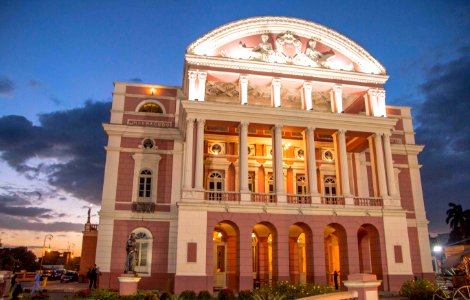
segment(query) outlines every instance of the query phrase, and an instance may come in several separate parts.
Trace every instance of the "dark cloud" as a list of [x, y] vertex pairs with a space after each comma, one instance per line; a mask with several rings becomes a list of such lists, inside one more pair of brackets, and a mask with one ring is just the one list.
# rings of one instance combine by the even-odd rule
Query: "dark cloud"
[[83, 230], [83, 224], [78, 223], [60, 222], [45, 223], [37, 222], [31, 222], [26, 219], [28, 218], [16, 218], [12, 216], [7, 215], [3, 215], [0, 219], [0, 227], [3, 228], [13, 230], [26, 230], [46, 232], [59, 232], [74, 231], [79, 232]]
[[[97, 204], [100, 202], [104, 169], [106, 137], [101, 124], [108, 121], [111, 106], [110, 102], [95, 102], [87, 101], [83, 107], [40, 115], [38, 127], [22, 116], [9, 115], [0, 118], [0, 158], [4, 160], [17, 171], [33, 178], [39, 174], [46, 175], [50, 184], [72, 194], [78, 198]], [[54, 159], [55, 163], [42, 163], [36, 166], [30, 166], [27, 161], [32, 158]]]
[[135, 77], [137, 78], [132, 78], [128, 80], [129, 82], [136, 83], [141, 83], [144, 81], [140, 78]]
[[58, 99], [59, 98], [54, 97], [50, 97], [50, 100], [57, 106], [61, 105], [62, 103], [63, 102]]
[[6, 76], [1, 76], [0, 79], [0, 95], [8, 95], [15, 90], [15, 85], [13, 81]]
[[33, 79], [30, 79], [28, 83], [31, 88], [32, 86], [32, 88], [40, 86], [42, 84], [38, 81]]
[[[423, 97], [423, 101], [416, 113], [416, 120], [419, 125], [416, 130], [417, 143], [425, 144], [425, 150], [420, 156], [420, 160], [423, 165], [422, 171], [423, 184], [428, 218], [444, 224], [446, 210], [449, 202], [461, 203], [465, 208], [469, 209], [470, 190], [467, 188], [470, 181], [470, 124], [470, 102], [467, 98], [470, 93], [470, 59], [469, 55], [470, 45], [460, 48], [460, 56], [456, 59], [449, 62], [434, 65], [427, 71], [427, 80], [420, 86]], [[431, 230], [442, 231], [449, 228], [436, 228], [432, 221], [430, 225]]]

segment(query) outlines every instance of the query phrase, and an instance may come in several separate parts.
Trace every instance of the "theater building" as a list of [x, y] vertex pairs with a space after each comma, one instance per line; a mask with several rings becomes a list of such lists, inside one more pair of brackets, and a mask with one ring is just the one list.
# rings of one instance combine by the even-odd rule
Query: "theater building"
[[227, 287], [237, 291], [277, 282], [333, 284], [333, 271], [339, 271], [341, 281], [354, 273], [373, 273], [382, 281], [381, 290], [397, 291], [404, 280], [415, 277], [431, 278], [432, 270], [427, 224], [417, 155], [424, 149], [415, 143], [410, 107], [386, 106], [385, 84], [388, 78], [385, 68], [365, 49], [336, 31], [313, 22], [287, 17], [256, 17], [233, 22], [215, 29], [190, 44], [186, 50], [182, 86], [164, 86], [156, 84], [115, 83], [110, 123], [102, 125], [108, 136], [107, 153], [97, 246], [96, 261], [102, 273], [100, 283], [103, 288], [118, 288], [118, 278], [125, 268], [127, 238], [132, 233], [136, 234], [138, 251], [135, 270], [142, 279], [138, 286], [143, 289], [166, 289], [178, 292], [187, 289], [211, 291]]

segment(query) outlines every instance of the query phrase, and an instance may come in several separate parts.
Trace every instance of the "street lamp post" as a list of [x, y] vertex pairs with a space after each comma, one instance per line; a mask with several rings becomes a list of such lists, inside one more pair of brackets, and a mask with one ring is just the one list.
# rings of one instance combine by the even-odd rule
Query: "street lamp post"
[[45, 244], [47, 239], [51, 240], [53, 239], [53, 235], [51, 234], [46, 234], [44, 238], [43, 246], [42, 251], [42, 256], [40, 266], [39, 270], [40, 269], [42, 269], [43, 262], [45, 254]]

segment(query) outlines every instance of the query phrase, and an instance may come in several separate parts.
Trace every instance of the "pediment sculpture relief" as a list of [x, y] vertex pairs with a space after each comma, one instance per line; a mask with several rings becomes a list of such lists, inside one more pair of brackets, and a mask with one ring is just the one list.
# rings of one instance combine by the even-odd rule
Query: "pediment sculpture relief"
[[225, 49], [220, 52], [222, 56], [226, 57], [259, 61], [274, 63], [281, 63], [306, 66], [352, 71], [354, 68], [352, 63], [348, 65], [339, 67], [332, 62], [336, 56], [332, 49], [322, 52], [316, 49], [317, 45], [317, 39], [313, 38], [309, 39], [304, 51], [302, 51], [303, 45], [301, 40], [291, 31], [287, 31], [276, 36], [275, 47], [273, 45], [268, 34], [262, 34], [260, 43], [252, 47], [247, 46], [244, 41], [239, 41], [237, 50], [231, 50]]

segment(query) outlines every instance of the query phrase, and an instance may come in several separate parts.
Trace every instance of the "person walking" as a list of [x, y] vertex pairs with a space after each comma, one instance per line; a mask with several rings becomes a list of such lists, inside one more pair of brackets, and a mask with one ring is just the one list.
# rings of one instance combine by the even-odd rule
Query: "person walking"
[[12, 277], [11, 281], [11, 285], [10, 289], [11, 299], [14, 300], [18, 300], [19, 298], [19, 296], [23, 291], [21, 284], [16, 280], [16, 274]]
[[89, 279], [89, 289], [96, 289], [97, 287], [97, 282], [98, 272], [99, 272], [97, 267], [95, 263], [89, 270], [87, 276]]
[[40, 281], [42, 273], [41, 270], [37, 270], [36, 274], [35, 275], [35, 279], [34, 284], [31, 290], [31, 294], [33, 294], [38, 291], [41, 291]]
[[339, 275], [337, 271], [335, 269], [334, 274], [334, 281], [335, 289], [337, 290], [339, 289], [338, 278]]

